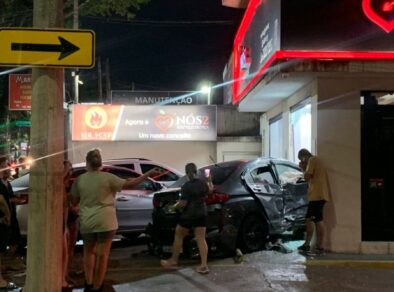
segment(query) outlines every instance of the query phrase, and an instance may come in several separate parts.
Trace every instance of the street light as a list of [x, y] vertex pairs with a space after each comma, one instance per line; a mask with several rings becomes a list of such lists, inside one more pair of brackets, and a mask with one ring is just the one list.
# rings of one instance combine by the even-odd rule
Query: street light
[[211, 89], [213, 89], [209, 86], [206, 85], [201, 88], [201, 92], [207, 94], [207, 104], [210, 105], [210, 101]]

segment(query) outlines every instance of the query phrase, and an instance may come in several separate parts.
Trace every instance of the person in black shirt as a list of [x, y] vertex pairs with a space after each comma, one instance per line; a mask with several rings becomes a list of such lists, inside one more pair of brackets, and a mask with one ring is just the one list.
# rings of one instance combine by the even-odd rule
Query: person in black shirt
[[205, 203], [205, 198], [213, 189], [212, 181], [210, 175], [208, 178], [208, 183], [202, 180], [197, 177], [197, 166], [193, 163], [188, 163], [184, 168], [189, 180], [181, 187], [181, 198], [174, 207], [178, 207], [183, 208], [178, 224], [176, 228], [174, 241], [172, 249], [172, 254], [171, 258], [161, 261], [161, 265], [165, 268], [177, 268], [178, 264], [179, 255], [183, 245], [184, 237], [189, 234], [190, 230], [194, 230], [195, 239], [196, 239], [199, 250], [201, 261], [200, 266], [196, 268], [196, 271], [202, 274], [210, 273], [207, 265], [208, 247], [205, 238], [207, 222], [207, 211]]

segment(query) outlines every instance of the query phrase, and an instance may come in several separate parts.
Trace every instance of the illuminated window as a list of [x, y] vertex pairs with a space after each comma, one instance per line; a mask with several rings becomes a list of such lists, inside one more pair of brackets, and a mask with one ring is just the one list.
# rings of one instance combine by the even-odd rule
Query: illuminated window
[[298, 104], [291, 109], [290, 116], [290, 129], [291, 133], [290, 138], [291, 138], [290, 142], [293, 154], [291, 158], [294, 162], [298, 161], [297, 154], [300, 149], [305, 148], [311, 151], [312, 142], [311, 135], [312, 134], [311, 127], [311, 105], [309, 99]]
[[279, 115], [269, 121], [269, 153], [270, 157], [277, 158], [284, 158], [283, 151], [283, 120], [281, 115]]

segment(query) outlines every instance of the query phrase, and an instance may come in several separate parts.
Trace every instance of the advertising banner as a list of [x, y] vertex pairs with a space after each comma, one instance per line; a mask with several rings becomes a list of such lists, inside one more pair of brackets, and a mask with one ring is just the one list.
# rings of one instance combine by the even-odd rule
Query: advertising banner
[[9, 74], [9, 110], [31, 110], [31, 99], [32, 91], [31, 74]]
[[135, 106], [113, 105], [73, 105], [72, 110], [72, 140], [75, 141], [216, 141], [217, 135], [216, 106], [200, 105], [202, 106]]

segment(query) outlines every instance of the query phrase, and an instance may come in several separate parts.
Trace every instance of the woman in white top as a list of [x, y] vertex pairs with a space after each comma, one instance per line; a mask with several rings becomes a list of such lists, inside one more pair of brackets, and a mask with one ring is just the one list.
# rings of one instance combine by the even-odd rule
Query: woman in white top
[[108, 258], [113, 237], [118, 227], [115, 205], [115, 194], [122, 189], [132, 187], [137, 185], [144, 181], [148, 176], [158, 174], [159, 169], [153, 169], [137, 178], [122, 179], [110, 173], [100, 171], [102, 164], [101, 154], [99, 149], [93, 149], [87, 153], [86, 162], [87, 172], [79, 176], [77, 180], [73, 183], [71, 190], [72, 201], [73, 205], [80, 204], [80, 230], [84, 243], [84, 254], [85, 288], [86, 291], [101, 291], [103, 286], [103, 282], [107, 267]]

